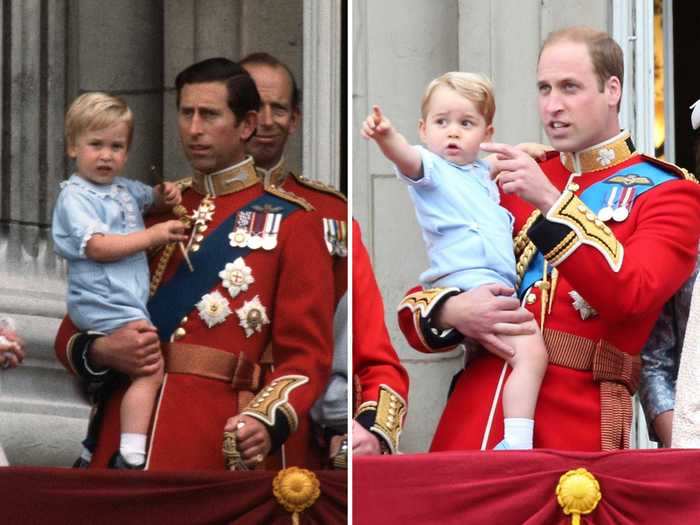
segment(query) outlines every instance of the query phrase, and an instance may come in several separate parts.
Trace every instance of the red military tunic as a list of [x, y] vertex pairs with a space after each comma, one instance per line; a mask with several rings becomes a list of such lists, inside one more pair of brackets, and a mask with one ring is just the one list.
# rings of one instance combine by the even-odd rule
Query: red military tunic
[[[347, 262], [348, 244], [347, 228], [348, 214], [347, 202], [344, 195], [326, 184], [296, 174], [288, 170], [283, 156], [274, 168], [267, 170], [257, 167], [258, 172], [267, 187], [279, 187], [290, 193], [301, 197], [312, 205], [316, 213], [322, 218], [327, 245], [333, 258], [334, 302], [335, 313], [334, 326], [338, 328], [338, 333], [335, 337], [334, 357], [331, 381], [319, 400], [314, 413], [316, 425], [332, 428], [333, 432], [345, 432], [347, 425], [347, 410], [340, 411], [338, 405], [347, 406], [347, 330], [339, 327], [346, 328], [348, 312], [346, 299], [348, 283], [348, 266]], [[319, 453], [317, 468], [326, 464], [328, 455], [327, 446], [314, 443]], [[301, 437], [292, 435], [287, 444], [292, 448]], [[325, 441], [322, 437], [319, 442]]]
[[[659, 162], [634, 153], [628, 134], [623, 134], [610, 141], [577, 154], [553, 155], [539, 166], [563, 194], [547, 216], [524, 228], [528, 235], [516, 235], [516, 255], [527, 250], [526, 245], [531, 239], [539, 252], [543, 253], [549, 268], [556, 267], [556, 283], [551, 274], [543, 287], [540, 276], [524, 295], [524, 304], [540, 322], [544, 310], [544, 334], [551, 360], [540, 391], [535, 416], [534, 447], [579, 450], [613, 449], [628, 446], [632, 403], [628, 391], [636, 388], [639, 365], [637, 357], [665, 302], [693, 271], [700, 232], [700, 186], [687, 180], [679, 169], [665, 164], [657, 171], [671, 179], [655, 185], [644, 173]], [[431, 451], [481, 448], [504, 362], [485, 351], [474, 357], [458, 378], [433, 439]], [[446, 337], [429, 327], [430, 312], [451, 292], [445, 290], [406, 297], [399, 312], [400, 324], [410, 343], [420, 351], [435, 351]], [[501, 203], [515, 215], [515, 233], [522, 229], [534, 209], [514, 195], [505, 195]], [[503, 417], [500, 395], [495, 403], [495, 414], [485, 448], [494, 447], [503, 436]], [[604, 197], [601, 206], [592, 208], [578, 197], [598, 183]], [[628, 209], [612, 220], [600, 211], [602, 205]], [[543, 297], [543, 288], [555, 298]]]
[[[239, 412], [239, 403], [246, 407], [242, 412], [262, 421], [284, 441], [290, 433], [309, 436], [307, 412], [327, 382], [331, 359], [333, 300], [332, 261], [324, 241], [321, 218], [315, 213], [304, 210], [306, 203], [277, 191], [266, 192], [249, 160], [213, 176], [194, 176], [193, 187], [183, 191], [183, 204], [189, 214], [198, 209], [205, 215], [207, 210], [201, 207], [204, 193], [218, 195], [210, 199], [214, 207], [197, 243], [214, 257], [230, 248], [228, 240], [215, 246], [205, 244], [220, 224], [248, 206], [253, 200], [276, 193], [277, 200], [255, 209], [261, 214], [275, 211], [275, 202], [295, 200], [301, 205], [281, 220], [275, 249], [252, 249], [242, 258], [254, 281], [241, 288], [235, 297], [222, 278], [215, 278], [215, 282], [179, 322], [171, 339], [177, 343], [200, 345], [237, 355], [244, 355], [250, 363], [259, 363], [266, 347], [270, 345], [275, 368], [255, 399], [244, 398], [229, 382], [187, 373], [166, 373], [149, 438], [148, 470], [223, 469], [222, 444], [224, 423]], [[118, 449], [120, 400], [124, 389], [120, 389], [107, 400], [92, 466], [105, 466], [111, 454]], [[185, 263], [179, 250], [174, 250], [162, 274], [162, 285], [173, 284], [178, 289], [187, 290], [203, 266], [195, 263], [194, 273], [176, 269]], [[59, 331], [56, 344], [57, 355], [67, 368], [76, 372], [74, 349], [68, 338], [74, 330], [66, 320]], [[286, 453], [286, 465], [306, 465], [311, 452], [309, 448], [298, 447]], [[158, 279], [158, 264], [164, 256], [162, 252], [152, 258], [152, 277]], [[267, 467], [280, 468], [281, 463], [268, 460]], [[225, 303], [209, 309], [221, 297]], [[224, 257], [222, 265], [235, 262]]]
[[372, 268], [370, 258], [362, 241], [359, 225], [353, 220], [353, 372], [356, 384], [356, 418], [361, 424], [384, 440], [388, 451], [396, 452], [407, 408], [406, 398], [408, 394], [409, 378], [392, 345], [384, 320], [384, 311], [382, 298]]

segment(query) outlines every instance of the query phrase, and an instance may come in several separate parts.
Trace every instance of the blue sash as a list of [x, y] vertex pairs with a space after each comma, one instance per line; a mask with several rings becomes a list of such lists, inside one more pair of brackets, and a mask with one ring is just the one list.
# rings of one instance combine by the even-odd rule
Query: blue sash
[[[661, 184], [671, 180], [676, 180], [678, 176], [668, 173], [657, 166], [648, 162], [641, 162], [622, 169], [609, 177], [590, 186], [579, 197], [583, 202], [594, 214], [607, 205], [606, 201], [612, 185], [616, 185], [622, 188], [635, 187], [636, 191], [635, 199], [647, 191]], [[543, 274], [544, 258], [542, 253], [538, 251], [528, 267], [518, 290], [518, 295], [521, 299], [528, 289], [536, 282], [542, 279]], [[548, 273], [552, 272], [550, 266]]]
[[172, 278], [160, 285], [155, 294], [149, 299], [148, 308], [152, 322], [158, 329], [160, 341], [169, 341], [172, 334], [185, 316], [190, 313], [202, 296], [212, 290], [220, 280], [219, 273], [228, 262], [233, 262], [236, 258], [245, 256], [250, 252], [249, 248], [234, 247], [230, 245], [228, 235], [232, 232], [238, 212], [253, 211], [254, 207], [269, 205], [284, 217], [300, 209], [298, 205], [280, 198], [271, 194], [265, 193], [231, 215], [203, 240], [200, 250], [189, 254], [194, 269], [191, 273], [184, 260], [182, 261]]

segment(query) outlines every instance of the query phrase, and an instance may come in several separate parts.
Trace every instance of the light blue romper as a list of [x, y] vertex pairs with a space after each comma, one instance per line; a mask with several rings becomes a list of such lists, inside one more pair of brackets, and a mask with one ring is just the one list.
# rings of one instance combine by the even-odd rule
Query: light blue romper
[[70, 318], [81, 331], [92, 330], [109, 333], [131, 321], [149, 318], [146, 306], [149, 290], [149, 270], [145, 252], [140, 252], [117, 261], [101, 263], [88, 259], [85, 253], [86, 243], [94, 233], [113, 234], [126, 234], [144, 230], [143, 212], [153, 204], [153, 188], [137, 181], [116, 177], [111, 185], [97, 185], [74, 174], [68, 181], [63, 182], [53, 214], [52, 234], [56, 253], [68, 261], [68, 288], [67, 307]]
[[516, 277], [512, 235], [513, 219], [510, 213], [499, 205], [499, 195], [497, 185], [490, 179], [488, 165], [480, 159], [464, 167], [449, 162], [420, 146], [413, 146], [421, 153], [423, 176], [414, 181], [397, 171], [398, 177], [407, 182], [409, 193], [414, 203], [417, 217], [427, 249], [430, 267], [420, 275], [421, 286], [426, 287], [457, 287], [465, 291], [488, 283], [500, 283], [514, 288]]

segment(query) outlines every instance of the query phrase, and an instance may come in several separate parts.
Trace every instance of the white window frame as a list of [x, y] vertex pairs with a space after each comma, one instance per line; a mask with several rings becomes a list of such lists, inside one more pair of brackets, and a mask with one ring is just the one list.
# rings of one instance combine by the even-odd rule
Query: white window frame
[[[614, 0], [612, 4], [613, 37], [623, 49], [625, 64], [623, 91], [620, 112], [621, 126], [631, 132], [637, 150], [650, 155], [654, 155], [654, 122], [655, 114], [654, 91], [654, 45], [653, 0]], [[648, 437], [647, 424], [637, 396], [635, 396], [630, 444], [631, 448], [654, 448], [658, 445]], [[668, 91], [672, 91], [672, 84], [666, 84]], [[664, 12], [671, 9], [664, 3]], [[665, 70], [671, 70], [669, 61]]]

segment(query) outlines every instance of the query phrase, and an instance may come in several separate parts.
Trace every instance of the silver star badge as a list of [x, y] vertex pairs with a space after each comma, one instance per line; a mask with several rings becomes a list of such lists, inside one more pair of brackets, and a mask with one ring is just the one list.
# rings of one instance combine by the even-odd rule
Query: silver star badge
[[569, 292], [569, 296], [573, 299], [573, 308], [578, 311], [582, 319], [582, 320], [586, 320], [597, 315], [597, 311], [588, 304], [578, 292], [573, 290]]

